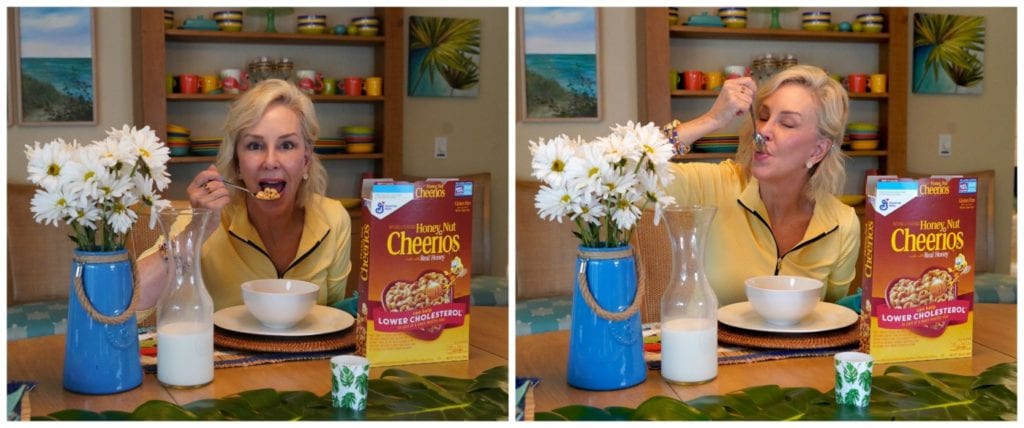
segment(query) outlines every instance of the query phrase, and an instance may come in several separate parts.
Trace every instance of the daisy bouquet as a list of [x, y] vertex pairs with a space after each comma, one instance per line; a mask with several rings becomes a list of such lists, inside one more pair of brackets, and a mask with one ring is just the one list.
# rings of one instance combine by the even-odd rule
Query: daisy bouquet
[[171, 181], [166, 166], [170, 151], [148, 126], [140, 130], [126, 125], [121, 129], [112, 128], [105, 139], [81, 146], [76, 140], [69, 143], [59, 138], [45, 144], [26, 145], [29, 181], [39, 186], [31, 202], [31, 210], [37, 223], [57, 225], [62, 222], [67, 223], [73, 231], [70, 237], [81, 251], [111, 251], [124, 249], [126, 234], [138, 217], [137, 210], [146, 206], [150, 207], [151, 229], [157, 217], [155, 213], [171, 204], [156, 193], [165, 189]]
[[566, 218], [576, 223], [575, 233], [584, 247], [616, 247], [628, 244], [634, 227], [645, 209], [653, 209], [655, 225], [659, 222], [665, 207], [675, 204], [674, 198], [666, 195], [663, 189], [675, 178], [668, 170], [668, 164], [673, 154], [673, 147], [665, 135], [652, 123], [644, 125], [630, 121], [625, 126], [616, 125], [608, 136], [585, 142], [580, 136], [573, 140], [564, 134], [548, 140], [530, 141], [532, 175], [543, 182], [535, 198], [535, 206], [541, 219], [561, 222]]

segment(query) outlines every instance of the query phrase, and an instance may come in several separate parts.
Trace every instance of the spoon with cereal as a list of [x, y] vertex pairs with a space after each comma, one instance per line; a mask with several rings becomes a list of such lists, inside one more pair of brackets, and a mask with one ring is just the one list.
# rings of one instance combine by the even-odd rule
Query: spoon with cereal
[[280, 198], [280, 193], [274, 188], [268, 187], [263, 189], [258, 192], [253, 192], [248, 189], [238, 185], [228, 182], [224, 180], [217, 180], [228, 186], [240, 190], [253, 196], [259, 200], [275, 200]]

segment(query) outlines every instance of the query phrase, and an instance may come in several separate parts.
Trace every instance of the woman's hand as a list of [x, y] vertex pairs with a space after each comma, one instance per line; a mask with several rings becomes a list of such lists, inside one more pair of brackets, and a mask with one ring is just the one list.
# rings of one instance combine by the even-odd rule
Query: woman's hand
[[742, 77], [725, 81], [719, 95], [711, 108], [705, 115], [709, 119], [716, 124], [715, 129], [721, 128], [729, 124], [735, 117], [748, 114], [747, 112], [751, 107], [753, 100], [754, 94], [757, 88], [756, 83], [749, 77]]
[[202, 208], [211, 210], [210, 218], [208, 221], [204, 240], [217, 228], [220, 223], [220, 214], [222, 209], [227, 206], [230, 201], [230, 196], [229, 189], [220, 181], [222, 178], [214, 165], [212, 165], [205, 170], [200, 172], [187, 187], [187, 192], [189, 196], [190, 204], [193, 208]]

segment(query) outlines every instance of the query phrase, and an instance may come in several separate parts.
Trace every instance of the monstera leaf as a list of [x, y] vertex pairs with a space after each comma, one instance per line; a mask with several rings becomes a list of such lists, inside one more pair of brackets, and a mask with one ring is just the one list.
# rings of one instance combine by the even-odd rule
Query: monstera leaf
[[330, 392], [320, 396], [307, 391], [291, 391], [279, 392], [272, 389], [263, 389], [247, 391], [219, 399], [200, 400], [180, 406], [166, 401], [154, 400], [146, 402], [131, 412], [109, 411], [99, 413], [76, 409], [59, 411], [43, 417], [33, 417], [33, 420], [362, 420], [508, 420], [507, 366], [499, 366], [486, 371], [474, 379], [462, 379], [439, 376], [421, 376], [399, 369], [386, 369], [379, 379], [369, 380], [366, 411], [362, 413], [332, 408]]
[[1005, 363], [993, 366], [977, 376], [965, 376], [942, 373], [926, 373], [903, 366], [890, 366], [883, 375], [872, 377], [872, 393], [869, 407], [864, 409], [835, 405], [834, 390], [823, 393], [811, 388], [784, 388], [774, 385], [757, 386], [718, 396], [705, 396], [686, 402], [663, 396], [648, 399], [635, 409], [623, 407], [598, 408], [575, 405], [535, 414], [535, 420], [892, 420], [1016, 420], [1016, 363]]

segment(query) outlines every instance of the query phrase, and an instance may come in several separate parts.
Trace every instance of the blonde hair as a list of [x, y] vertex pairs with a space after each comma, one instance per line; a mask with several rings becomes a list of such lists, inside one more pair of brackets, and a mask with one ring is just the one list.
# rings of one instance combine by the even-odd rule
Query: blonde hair
[[[753, 111], [758, 111], [762, 101], [772, 95], [782, 86], [788, 84], [801, 85], [810, 91], [814, 99], [818, 119], [816, 128], [819, 137], [829, 139], [831, 143], [824, 158], [809, 170], [810, 175], [805, 193], [813, 201], [819, 194], [839, 194], [846, 180], [845, 161], [847, 156], [841, 152], [841, 147], [849, 112], [849, 100], [847, 92], [839, 83], [832, 79], [820, 68], [806, 65], [798, 65], [786, 69], [772, 77], [766, 84], [759, 86]], [[740, 164], [749, 179], [753, 153], [753, 144], [740, 144], [735, 161]], [[752, 125], [746, 124], [740, 129], [744, 141], [752, 141], [753, 135]]]
[[[256, 125], [270, 106], [281, 105], [290, 109], [299, 116], [302, 130], [303, 149], [309, 161], [308, 177], [300, 185], [296, 197], [297, 207], [306, 207], [316, 195], [324, 196], [327, 185], [326, 171], [318, 157], [313, 152], [313, 145], [319, 133], [319, 124], [312, 101], [292, 83], [277, 79], [269, 79], [260, 82], [242, 95], [230, 108], [224, 129], [224, 137], [219, 149], [216, 165], [219, 172], [226, 181], [237, 182], [239, 178], [239, 171], [236, 147], [239, 137], [246, 131]], [[232, 192], [232, 203], [240, 203], [245, 200], [241, 193]]]

